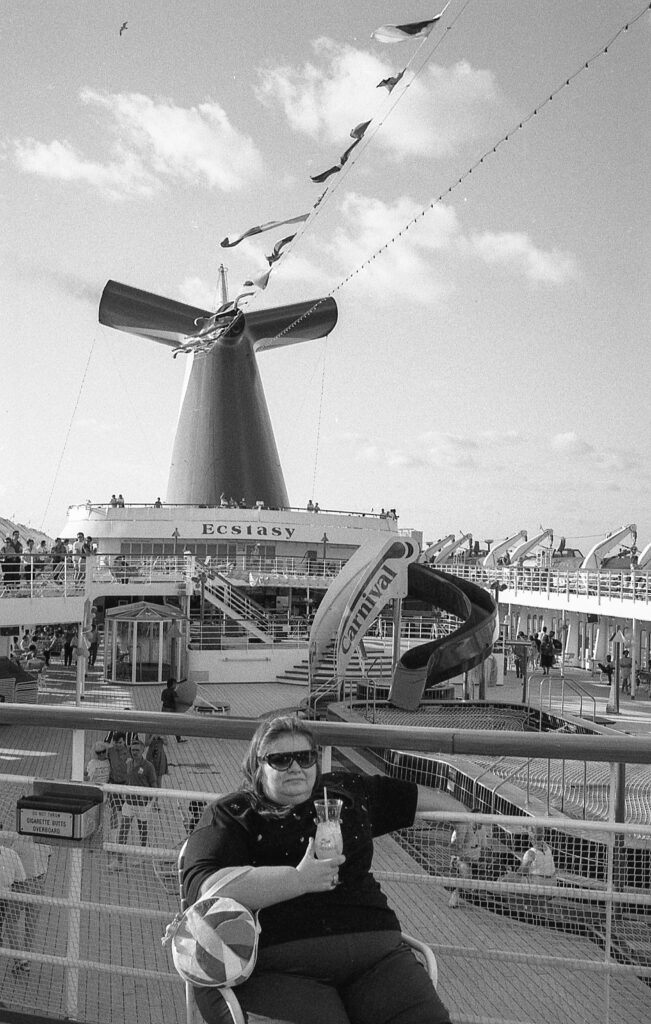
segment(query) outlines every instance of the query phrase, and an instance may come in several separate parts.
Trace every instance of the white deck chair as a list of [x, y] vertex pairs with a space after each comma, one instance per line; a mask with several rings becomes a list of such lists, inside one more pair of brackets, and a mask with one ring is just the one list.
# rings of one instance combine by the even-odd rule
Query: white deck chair
[[[435, 989], [438, 981], [438, 970], [436, 958], [431, 948], [425, 943], [403, 932], [402, 939], [413, 951], [421, 961]], [[231, 1013], [233, 1024], [246, 1024], [246, 1019], [233, 988], [221, 987], [219, 990]], [[192, 986], [187, 982], [185, 986], [186, 1000], [186, 1024], [200, 1024], [202, 1019], [195, 1003]], [[187, 844], [187, 839], [181, 848], [178, 858], [178, 876], [181, 907], [184, 911], [188, 905], [183, 894], [182, 879], [185, 849]]]

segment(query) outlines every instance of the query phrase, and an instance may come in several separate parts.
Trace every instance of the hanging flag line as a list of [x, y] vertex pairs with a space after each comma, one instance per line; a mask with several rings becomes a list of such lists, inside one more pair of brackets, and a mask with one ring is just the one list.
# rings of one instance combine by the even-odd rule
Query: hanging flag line
[[[327, 186], [308, 213], [285, 220], [272, 221], [249, 229], [236, 236], [228, 236], [220, 243], [222, 247], [234, 247], [245, 239], [286, 224], [302, 223], [302, 227], [297, 233], [282, 240], [274, 246], [272, 253], [266, 256], [269, 270], [261, 272], [244, 281], [243, 286], [263, 290], [267, 287], [274, 264], [288, 251], [287, 247], [306, 231], [320, 205], [334, 190], [331, 186]], [[400, 26], [383, 26], [371, 35], [381, 42], [396, 42], [413, 38], [420, 38], [422, 42], [406, 66], [395, 77], [382, 80], [377, 86], [387, 87], [389, 95], [401, 80], [415, 59], [435, 26], [444, 15], [450, 4], [449, 0], [442, 11], [432, 19]], [[342, 171], [356, 147], [361, 143], [373, 119], [356, 125], [349, 133], [354, 142], [344, 151], [337, 164], [310, 179], [320, 185], [333, 175]], [[411, 83], [407, 82], [394, 99], [386, 113], [382, 114], [367, 141], [369, 143], [404, 94]], [[415, 79], [439, 44], [440, 39], [416, 72]], [[463, 11], [472, 0], [466, 0]], [[242, 294], [236, 299], [236, 303], [246, 295]], [[397, 38], [384, 38], [393, 33]]]
[[283, 225], [297, 223], [307, 220], [309, 212], [295, 217], [282, 220], [271, 221], [251, 228], [232, 238], [228, 236], [221, 241], [220, 245], [223, 247], [233, 247], [239, 244], [242, 240], [267, 231]]
[[504, 143], [509, 142], [517, 132], [521, 130], [552, 102], [557, 95], [571, 84], [603, 56], [607, 55], [613, 44], [651, 9], [651, 0], [648, 1], [640, 12], [618, 29], [608, 42], [588, 58], [572, 73], [567, 76], [532, 110], [479, 157], [471, 167], [426, 207], [417, 214], [383, 245], [370, 256], [358, 267], [332, 288], [328, 294], [315, 302], [313, 306], [275, 336], [274, 340], [282, 337], [310, 316], [328, 297], [332, 297], [361, 272], [441, 202], [454, 191]]
[[383, 25], [371, 34], [376, 41], [383, 43], [395, 43], [414, 38], [427, 38], [435, 25], [442, 17], [452, 1], [448, 0], [442, 11], [432, 19], [401, 25]]

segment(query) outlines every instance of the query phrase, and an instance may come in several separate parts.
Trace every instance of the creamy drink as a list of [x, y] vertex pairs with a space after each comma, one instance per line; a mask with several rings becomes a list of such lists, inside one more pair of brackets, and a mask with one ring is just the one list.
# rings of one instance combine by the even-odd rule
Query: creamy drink
[[340, 816], [344, 801], [337, 799], [330, 799], [326, 801], [322, 799], [314, 801], [317, 818], [317, 823], [314, 847], [315, 856], [320, 859], [327, 859], [342, 853], [343, 849], [343, 840], [341, 831]]

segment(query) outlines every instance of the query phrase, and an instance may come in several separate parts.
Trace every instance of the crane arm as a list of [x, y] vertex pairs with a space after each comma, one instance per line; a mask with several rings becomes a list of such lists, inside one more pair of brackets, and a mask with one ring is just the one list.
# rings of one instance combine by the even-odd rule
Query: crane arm
[[504, 554], [516, 542], [521, 539], [527, 541], [527, 532], [523, 530], [516, 534], [508, 537], [503, 541], [497, 544], [485, 557], [482, 562], [482, 565], [489, 568], [496, 567], [498, 558]]
[[545, 539], [548, 538], [553, 542], [553, 529], [547, 529], [528, 541], [526, 539], [513, 550], [511, 554], [511, 561], [514, 565], [518, 560], [522, 558]]
[[424, 562], [430, 561], [438, 552], [447, 545], [455, 540], [455, 534], [450, 534], [431, 545], [425, 550], [421, 554], [419, 561]]
[[579, 568], [583, 569], [600, 570], [602, 558], [617, 544], [631, 536], [634, 544], [637, 537], [637, 528], [636, 524], [630, 524], [610, 534], [593, 546], [584, 559]]
[[468, 533], [461, 535], [459, 539], [454, 541], [439, 551], [431, 561], [431, 564], [439, 564], [460, 547], [467, 540], [472, 539], [472, 534]]

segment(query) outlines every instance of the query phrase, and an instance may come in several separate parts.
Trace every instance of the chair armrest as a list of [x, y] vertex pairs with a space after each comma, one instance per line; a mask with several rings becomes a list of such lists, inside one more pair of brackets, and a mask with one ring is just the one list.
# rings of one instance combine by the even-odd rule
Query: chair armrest
[[414, 950], [414, 952], [422, 958], [425, 967], [434, 987], [437, 988], [438, 976], [438, 968], [435, 956], [430, 946], [423, 942], [403, 932], [402, 937], [403, 941]]

